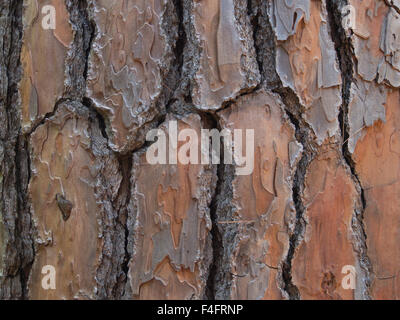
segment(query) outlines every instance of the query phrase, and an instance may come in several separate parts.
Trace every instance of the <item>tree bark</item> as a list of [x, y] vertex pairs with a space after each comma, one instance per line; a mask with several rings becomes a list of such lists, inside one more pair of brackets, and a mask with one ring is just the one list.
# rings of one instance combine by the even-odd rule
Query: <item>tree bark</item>
[[[126, 0], [0, 0], [0, 293], [0, 299], [397, 299], [400, 295], [397, 273], [400, 263], [398, 210], [400, 203], [400, 0]], [[238, 175], [238, 162], [227, 163], [222, 152], [218, 163], [184, 164], [168, 156], [168, 164], [150, 164], [148, 156], [153, 146], [147, 136], [156, 128], [175, 153], [183, 144], [181, 140], [174, 147], [174, 125], [178, 134], [190, 128], [199, 138], [205, 129], [232, 132], [254, 130], [254, 168], [249, 175]], [[50, 289], [43, 285], [46, 265], [55, 269], [55, 287]], [[48, 6], [55, 8], [55, 27], [47, 30], [43, 24]]]

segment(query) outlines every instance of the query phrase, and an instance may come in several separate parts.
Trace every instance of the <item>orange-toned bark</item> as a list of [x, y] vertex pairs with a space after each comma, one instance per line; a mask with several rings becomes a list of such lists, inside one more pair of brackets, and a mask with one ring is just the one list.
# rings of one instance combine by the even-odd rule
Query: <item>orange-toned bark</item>
[[[232, 182], [232, 200], [233, 211], [228, 219], [223, 213], [224, 208], [220, 208], [217, 218], [217, 223], [221, 233], [225, 238], [223, 242], [224, 250], [224, 261], [230, 265], [228, 269], [232, 276], [228, 298], [237, 299], [281, 299], [284, 295], [281, 268], [289, 247], [289, 235], [295, 215], [291, 191], [293, 169], [301, 153], [301, 147], [294, 138], [294, 129], [289, 123], [284, 113], [278, 96], [264, 91], [260, 91], [239, 99], [232, 107], [220, 112], [222, 127], [232, 130], [239, 129], [243, 130], [243, 137], [247, 129], [254, 130], [254, 170], [251, 175], [235, 177]], [[235, 225], [234, 241], [232, 242], [229, 230], [231, 224]]]
[[[69, 47], [73, 39], [73, 31], [69, 19], [69, 15], [64, 1], [52, 0], [39, 1], [37, 0], [24, 0], [23, 25], [24, 30], [22, 42], [21, 61], [23, 70], [23, 74], [20, 86], [21, 98], [22, 128], [28, 132], [39, 121], [44, 118], [47, 113], [51, 113], [57, 101], [63, 96], [64, 90], [65, 64]], [[47, 30], [43, 28], [42, 23], [43, 19], [42, 8], [47, 5], [54, 6], [57, 14], [56, 19], [56, 28]]]
[[357, 206], [360, 206], [360, 196], [355, 187], [350, 171], [337, 151], [330, 147], [325, 147], [311, 163], [308, 168], [305, 180], [304, 198], [306, 229], [303, 240], [297, 249], [292, 264], [293, 282], [299, 290], [302, 299], [355, 299], [359, 291], [347, 290], [342, 286], [343, 277], [342, 270], [344, 266], [358, 266], [357, 256], [353, 249], [354, 235], [352, 225]]
[[[88, 112], [79, 111], [79, 105], [67, 103], [61, 105], [53, 117], [37, 128], [31, 138], [32, 176], [29, 187], [29, 195], [32, 202], [32, 217], [36, 231], [34, 237], [36, 254], [28, 285], [30, 299], [93, 299], [102, 287], [101, 278], [97, 273], [103, 258], [103, 246], [109, 246], [107, 235], [107, 216], [110, 210], [110, 204], [115, 198], [122, 180], [117, 159], [108, 153], [99, 129], [90, 121]], [[56, 273], [56, 287], [49, 290], [43, 283], [43, 278], [48, 272], [45, 266], [54, 266]], [[104, 178], [110, 184], [107, 190], [102, 185]]]
[[[211, 255], [211, 247], [210, 236], [211, 222], [209, 209], [215, 182], [215, 171], [212, 166], [197, 164], [151, 164], [147, 162], [147, 152], [141, 152], [134, 156], [132, 175], [132, 183], [131, 214], [129, 224], [131, 241], [128, 249], [132, 254], [128, 275], [129, 279], [128, 290], [132, 292], [131, 298], [140, 299], [199, 299], [204, 297]], [[180, 119], [169, 117], [159, 130], [165, 131], [167, 146], [173, 138], [168, 135], [168, 127], [172, 125], [173, 121], [177, 121], [178, 132], [185, 129], [193, 129], [200, 138], [203, 125], [199, 115], [191, 115]], [[184, 142], [179, 142], [177, 146], [179, 151]], [[199, 156], [201, 151], [199, 146]]]

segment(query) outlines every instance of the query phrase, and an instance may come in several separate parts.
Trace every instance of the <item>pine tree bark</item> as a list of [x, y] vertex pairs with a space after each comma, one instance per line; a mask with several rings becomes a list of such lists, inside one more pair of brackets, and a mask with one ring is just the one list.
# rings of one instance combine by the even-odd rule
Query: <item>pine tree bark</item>
[[[400, 295], [397, 273], [400, 264], [398, 211], [400, 198], [400, 2], [396, 0], [123, 0], [0, 0], [0, 237], [0, 299], [397, 299]], [[239, 165], [224, 163], [222, 154], [219, 164], [150, 164], [146, 155], [151, 147], [146, 137], [153, 128], [163, 132], [168, 146], [173, 139], [173, 124], [179, 132], [190, 128], [200, 136], [203, 130], [254, 130], [254, 170], [248, 175], [237, 175]], [[43, 287], [44, 268], [52, 265], [56, 272], [54, 289]], [[55, 9], [55, 28], [46, 29], [43, 25], [47, 5]], [[355, 286], [350, 288], [346, 279], [348, 267], [354, 271]]]

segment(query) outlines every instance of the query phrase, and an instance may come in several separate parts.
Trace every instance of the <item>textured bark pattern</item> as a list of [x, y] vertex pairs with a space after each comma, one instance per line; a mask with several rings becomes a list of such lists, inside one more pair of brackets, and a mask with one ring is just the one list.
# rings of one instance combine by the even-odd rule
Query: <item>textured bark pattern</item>
[[[400, 0], [117, 0], [6, 0], [0, 2], [0, 145], [0, 299], [400, 299], [398, 276], [400, 263], [398, 209], [400, 205], [400, 91]], [[151, 164], [147, 156], [159, 142], [166, 142], [166, 150], [181, 154], [185, 141], [178, 140], [170, 129], [176, 124], [179, 133], [191, 128], [200, 138], [203, 129], [227, 132], [254, 130], [254, 170], [248, 175], [238, 175], [239, 162], [226, 163], [222, 152], [218, 164]], [[43, 29], [44, 6], [55, 6], [56, 29]], [[43, 287], [44, 266], [54, 266], [56, 289]], [[344, 281], [349, 266], [355, 270], [355, 288], [349, 288]], [[165, 139], [152, 142], [145, 138], [155, 128], [165, 133]], [[205, 151], [198, 145], [198, 155]]]
[[[63, 96], [64, 88], [65, 65], [68, 49], [72, 42], [73, 38], [73, 33], [66, 5], [63, 1], [50, 1], [24, 0], [23, 26], [23, 34], [21, 54], [21, 62], [23, 69], [23, 74], [20, 85], [21, 99], [22, 126], [24, 131], [30, 131], [32, 127], [45, 117], [45, 115], [52, 112], [55, 104]], [[43, 7], [47, 5], [53, 5], [60, 16], [56, 20], [56, 29], [43, 32], [41, 14]]]
[[[89, 73], [87, 89], [88, 97], [92, 98], [96, 107], [107, 117], [109, 124], [107, 130], [112, 142], [111, 146], [118, 151], [123, 151], [138, 147], [144, 140], [143, 136], [150, 122], [154, 120], [159, 114], [164, 112], [166, 101], [160, 99], [164, 86], [169, 86], [165, 82], [165, 78], [169, 71], [172, 58], [173, 40], [169, 37], [176, 36], [176, 32], [169, 34], [171, 31], [164, 28], [165, 15], [169, 14], [166, 7], [171, 6], [170, 1], [163, 0], [139, 1], [108, 1], [89, 1], [92, 21], [95, 25], [96, 35], [93, 40], [91, 53], [89, 59]], [[174, 20], [169, 16], [170, 24], [167, 28], [174, 29]]]
[[22, 4], [3, 0], [0, 4], [0, 31], [1, 35], [0, 56], [0, 119], [2, 123], [0, 130], [0, 189], [1, 193], [0, 204], [0, 299], [9, 299], [25, 297], [26, 293], [26, 279], [28, 275], [30, 265], [33, 259], [32, 241], [30, 233], [30, 225], [29, 204], [27, 198], [27, 188], [29, 177], [29, 165], [26, 140], [21, 134], [21, 128], [19, 104], [19, 96], [17, 86], [21, 78], [19, 58], [20, 57], [22, 29]]
[[191, 15], [192, 22], [194, 26], [196, 49], [199, 53], [197, 70], [194, 75], [192, 96], [194, 105], [200, 109], [212, 110], [219, 109], [224, 102], [234, 99], [241, 92], [255, 87], [258, 83], [259, 76], [254, 49], [252, 45], [251, 29], [245, 15], [246, 9], [246, 2], [242, 0], [213, 0], [199, 1], [195, 0], [193, 4]]
[[[209, 166], [184, 164], [168, 165], [153, 165], [148, 163], [146, 159], [146, 152], [136, 153], [133, 160], [132, 181], [132, 196], [131, 201], [132, 211], [128, 223], [131, 241], [128, 248], [132, 256], [128, 271], [130, 291], [134, 299], [198, 299], [204, 297], [211, 255], [211, 246], [210, 235], [211, 223], [209, 208], [215, 186], [215, 169]], [[180, 120], [167, 117], [167, 122], [160, 127], [166, 133], [168, 145], [171, 138], [167, 133], [169, 128], [176, 120], [178, 130], [193, 129], [200, 135], [202, 124], [199, 115], [192, 114]], [[176, 146], [180, 148], [183, 143], [181, 142]]]
[[334, 45], [329, 35], [330, 31], [326, 9], [325, 1], [298, 1], [297, 5], [290, 7], [284, 1], [274, 0], [273, 15], [276, 21], [274, 28], [278, 42], [276, 57], [277, 71], [284, 86], [288, 87], [295, 91], [305, 109], [304, 116], [313, 130], [320, 144], [326, 137], [333, 136], [338, 130], [338, 114], [341, 103], [341, 78]]
[[[102, 252], [102, 248], [110, 245], [109, 240], [111, 236], [108, 232], [116, 229], [113, 223], [114, 212], [112, 202], [116, 199], [122, 179], [116, 157], [107, 149], [106, 141], [101, 135], [97, 122], [90, 122], [88, 111], [80, 115], [80, 106], [72, 103], [65, 103], [60, 106], [55, 114], [35, 130], [31, 137], [32, 175], [29, 187], [29, 193], [32, 203], [32, 216], [37, 232], [35, 239], [36, 249], [35, 261], [32, 268], [29, 282], [30, 298], [37, 299], [59, 299], [92, 298], [104, 283], [100, 283], [96, 287], [96, 281], [104, 280], [101, 274], [95, 274], [106, 255], [109, 260], [113, 254], [113, 247]], [[46, 265], [52, 265], [57, 269], [56, 290], [45, 290], [36, 284], [41, 282], [42, 267]], [[105, 181], [110, 184], [107, 190], [104, 186]]]
[[[358, 267], [357, 256], [353, 251], [352, 238], [352, 222], [353, 214], [356, 209], [358, 195], [349, 171], [336, 151], [327, 147], [310, 163], [305, 180], [305, 185], [303, 199], [306, 210], [304, 214], [307, 225], [303, 242], [299, 246], [293, 260], [292, 271], [294, 284], [298, 287], [302, 298], [307, 299], [352, 299], [356, 297], [360, 298], [361, 284], [357, 287], [357, 291], [345, 290], [341, 287], [341, 277], [337, 278], [341, 273], [343, 266], [350, 265]], [[329, 220], [329, 224], [324, 222]]]
[[[233, 106], [218, 113], [220, 117], [223, 128], [232, 130], [243, 129], [253, 129], [255, 137], [254, 151], [255, 155], [253, 173], [248, 176], [236, 176], [232, 182], [231, 212], [227, 212], [222, 201], [217, 211], [217, 223], [222, 237], [224, 271], [223, 286], [217, 289], [217, 298], [248, 299], [279, 299], [283, 297], [282, 262], [287, 254], [289, 247], [289, 234], [293, 226], [295, 218], [295, 212], [291, 194], [293, 170], [301, 153], [301, 146], [295, 140], [293, 127], [290, 123], [284, 112], [278, 96], [264, 91], [260, 91], [239, 98]], [[225, 196], [223, 191], [220, 196]]]
[[[398, 141], [398, 113], [400, 98], [399, 94], [400, 80], [400, 41], [398, 37], [400, 25], [400, 15], [399, 4], [394, 1], [367, 1], [362, 3], [358, 1], [351, 1], [352, 5], [360, 7], [357, 18], [355, 31], [351, 38], [358, 67], [354, 71], [356, 79], [352, 85], [349, 106], [349, 113], [348, 117], [350, 132], [356, 134], [351, 150], [356, 173], [364, 191], [365, 205], [364, 220], [368, 252], [372, 268], [370, 294], [373, 299], [399, 299], [398, 282], [398, 269], [399, 252], [396, 248], [398, 234], [397, 207], [399, 190], [397, 169], [399, 160]], [[364, 102], [364, 106], [357, 100], [361, 98]]]

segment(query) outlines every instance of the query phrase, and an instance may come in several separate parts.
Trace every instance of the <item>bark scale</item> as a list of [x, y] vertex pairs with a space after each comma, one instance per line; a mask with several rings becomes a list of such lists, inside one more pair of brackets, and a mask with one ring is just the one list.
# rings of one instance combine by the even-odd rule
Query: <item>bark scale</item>
[[[400, 3], [396, 0], [297, 0], [290, 4], [282, 0], [132, 0], [128, 1], [62, 0], [4, 0], [0, 2], [0, 192], [0, 299], [398, 299], [400, 254], [397, 245], [398, 232], [400, 129]], [[169, 128], [174, 121], [179, 130], [192, 129], [201, 137], [201, 130], [254, 130], [254, 170], [247, 176], [237, 175], [238, 165], [223, 162], [223, 153], [219, 164], [149, 164], [146, 155], [151, 147], [145, 136], [154, 128], [164, 132], [167, 142], [174, 139]], [[44, 266], [54, 266], [56, 288], [47, 291], [42, 284]], [[55, 7], [56, 28], [43, 29], [43, 6]], [[350, 289], [342, 283], [348, 266], [355, 269], [355, 287]]]

